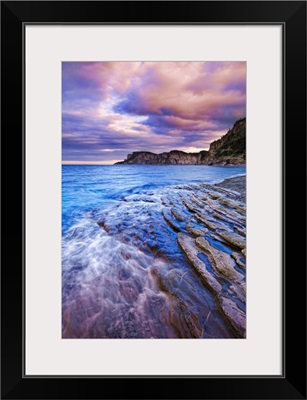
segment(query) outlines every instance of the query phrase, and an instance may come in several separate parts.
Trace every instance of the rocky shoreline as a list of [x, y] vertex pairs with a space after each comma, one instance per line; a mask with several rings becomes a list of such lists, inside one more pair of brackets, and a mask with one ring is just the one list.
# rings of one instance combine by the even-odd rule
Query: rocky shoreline
[[158, 154], [148, 151], [135, 151], [127, 156], [125, 160], [116, 163], [117, 165], [128, 164], [167, 165], [209, 165], [213, 166], [240, 165], [245, 165], [246, 155], [246, 118], [239, 119], [228, 132], [218, 140], [211, 143], [209, 150], [203, 150], [197, 153], [188, 153], [178, 150], [171, 150], [171, 151]]
[[237, 192], [239, 195], [238, 200], [244, 202], [246, 202], [246, 176], [237, 176], [239, 177], [235, 177], [226, 179], [222, 182], [215, 185], [216, 186], [231, 190]]
[[[246, 338], [246, 236], [245, 175], [214, 184], [196, 183], [157, 188], [124, 195], [118, 202], [98, 219], [87, 222], [92, 236], [91, 242], [87, 242], [88, 234], [83, 224], [69, 234], [75, 238], [79, 260], [83, 260], [84, 267], [66, 269], [63, 273], [65, 299], [63, 307], [63, 337], [76, 338]], [[88, 252], [94, 252], [94, 262], [88, 265]], [[95, 248], [88, 243], [96, 242]]]
[[[199, 278], [204, 289], [200, 289], [190, 280], [188, 272], [183, 270], [179, 274], [178, 281], [174, 280], [178, 266], [170, 255], [168, 249], [164, 249], [164, 242], [148, 241], [142, 239], [142, 230], [134, 230], [134, 235], [138, 240], [139, 248], [143, 249], [144, 244], [148, 248], [157, 256], [167, 259], [171, 264], [169, 273], [157, 267], [151, 268], [151, 273], [161, 291], [170, 297], [172, 314], [178, 314], [177, 319], [173, 318], [170, 322], [181, 337], [190, 337], [199, 338], [214, 337], [211, 332], [224, 330], [222, 320], [232, 332], [233, 337], [246, 338], [246, 209], [245, 205], [246, 185], [246, 175], [227, 179], [220, 183], [214, 185], [202, 184], [194, 184], [172, 187], [162, 198], [162, 217], [173, 233], [170, 238], [170, 247], [175, 248], [177, 243], [178, 249], [182, 254], [190, 267]], [[213, 301], [205, 319], [201, 307], [198, 308], [194, 294], [203, 290], [207, 290], [203, 294], [204, 298], [209, 298], [208, 290], [211, 294]], [[153, 223], [151, 227], [143, 227], [150, 236], [156, 235], [157, 229]], [[166, 315], [159, 318], [166, 320]]]
[[[223, 318], [229, 323], [237, 337], [245, 338], [246, 334], [246, 315], [245, 311], [246, 293], [246, 209], [245, 205], [246, 193], [246, 175], [227, 179], [216, 185], [201, 185], [204, 190], [194, 190], [189, 202], [185, 201], [183, 203], [193, 215], [198, 224], [196, 229], [187, 223], [186, 228], [189, 234], [178, 232], [178, 244], [191, 265], [199, 275], [204, 283], [214, 294], [217, 306]], [[214, 243], [209, 239], [215, 239]]]

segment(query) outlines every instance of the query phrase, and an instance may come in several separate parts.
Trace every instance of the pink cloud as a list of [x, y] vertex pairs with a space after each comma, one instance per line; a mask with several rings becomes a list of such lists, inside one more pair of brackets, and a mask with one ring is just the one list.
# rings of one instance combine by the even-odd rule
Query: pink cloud
[[87, 151], [98, 159], [108, 153], [102, 149], [122, 149], [123, 154], [136, 150], [167, 151], [174, 149], [207, 149], [211, 141], [217, 139], [228, 130], [237, 119], [245, 116], [246, 90], [246, 62], [93, 62], [63, 63], [63, 149], [70, 158]]
[[134, 84], [130, 87], [135, 98], [135, 104], [130, 107], [135, 113], [144, 114], [152, 114], [163, 115], [163, 110], [167, 110], [167, 113], [181, 118], [190, 119], [203, 119], [215, 111], [220, 107], [229, 106], [241, 106], [245, 105], [245, 90], [240, 90], [240, 85], [245, 85], [245, 63], [222, 63], [217, 63], [216, 70], [212, 69], [212, 64], [210, 72], [206, 72], [204, 63], [184, 63], [165, 62], [161, 63], [146, 63], [141, 66], [137, 72], [137, 77], [143, 76], [143, 79], [135, 79]]

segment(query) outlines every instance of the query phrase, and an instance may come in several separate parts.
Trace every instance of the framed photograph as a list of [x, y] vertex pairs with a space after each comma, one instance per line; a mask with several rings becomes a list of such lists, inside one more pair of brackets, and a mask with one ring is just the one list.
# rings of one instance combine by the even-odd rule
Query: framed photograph
[[137, 399], [141, 398], [204, 399], [306, 399], [306, 264], [305, 253], [306, 161], [306, 3], [302, 1], [230, 2], [20, 2], [1, 2], [2, 48], [2, 242], [2, 361], [1, 394], [3, 399]]

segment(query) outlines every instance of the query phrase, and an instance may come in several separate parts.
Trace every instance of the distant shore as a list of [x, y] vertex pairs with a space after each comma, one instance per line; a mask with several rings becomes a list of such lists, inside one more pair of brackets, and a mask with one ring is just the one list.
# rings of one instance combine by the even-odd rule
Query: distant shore
[[244, 202], [246, 201], [246, 174], [245, 176], [241, 176], [230, 178], [225, 179], [223, 182], [216, 184], [213, 186], [217, 186], [231, 190], [239, 193], [240, 195], [238, 199], [239, 201]]

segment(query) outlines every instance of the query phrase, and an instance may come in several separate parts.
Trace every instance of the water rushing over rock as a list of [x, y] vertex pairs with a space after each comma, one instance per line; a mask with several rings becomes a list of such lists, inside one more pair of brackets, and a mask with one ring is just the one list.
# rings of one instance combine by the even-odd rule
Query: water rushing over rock
[[223, 187], [205, 184], [184, 184], [175, 186], [150, 189], [141, 193], [127, 195], [110, 205], [103, 212], [95, 209], [87, 213], [73, 226], [67, 230], [63, 238], [62, 261], [62, 322], [64, 338], [224, 338], [245, 337], [246, 260], [246, 245], [245, 228], [246, 222], [245, 205], [240, 194]]

